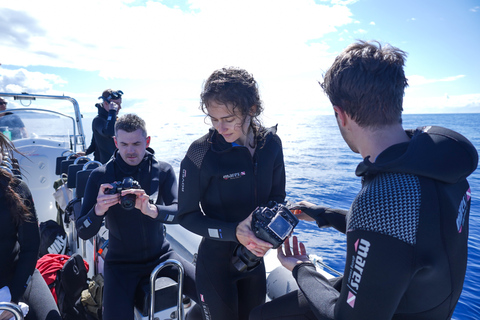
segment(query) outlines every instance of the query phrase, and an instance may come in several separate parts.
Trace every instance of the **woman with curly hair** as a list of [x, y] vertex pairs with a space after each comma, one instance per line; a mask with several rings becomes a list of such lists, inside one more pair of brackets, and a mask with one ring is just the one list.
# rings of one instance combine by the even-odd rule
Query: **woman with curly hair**
[[[259, 120], [263, 110], [257, 83], [251, 74], [242, 69], [229, 67], [217, 70], [206, 80], [201, 97], [201, 109], [211, 121], [212, 127], [207, 134], [192, 143], [181, 165], [179, 191], [179, 210], [180, 222], [185, 228], [204, 237], [199, 247], [196, 269], [197, 290], [205, 319], [247, 319], [251, 309], [264, 302], [266, 295], [265, 269], [262, 257], [272, 245], [255, 237], [251, 229], [251, 213], [259, 206], [266, 206], [271, 200], [281, 204], [285, 198], [285, 172], [282, 146], [276, 127], [264, 128]], [[259, 259], [254, 259], [255, 263], [250, 264], [236, 258], [240, 247], [247, 249]]]
[[[55, 301], [39, 271], [35, 268], [37, 260], [40, 241], [38, 223], [31, 193], [26, 183], [12, 174], [8, 169], [0, 167], [0, 290], [1, 300], [18, 304], [21, 300], [30, 307], [26, 319], [61, 319]], [[8, 155], [12, 160], [14, 148], [13, 144], [0, 132], [0, 164], [3, 160], [4, 155]], [[0, 320], [9, 319], [11, 315], [7, 312], [2, 312], [0, 316]]]

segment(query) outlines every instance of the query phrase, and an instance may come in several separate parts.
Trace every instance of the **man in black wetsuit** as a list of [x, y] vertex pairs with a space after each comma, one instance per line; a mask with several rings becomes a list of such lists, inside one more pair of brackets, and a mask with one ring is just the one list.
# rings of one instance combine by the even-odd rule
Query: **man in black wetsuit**
[[88, 148], [86, 154], [94, 153], [95, 160], [105, 163], [110, 159], [116, 149], [113, 137], [116, 119], [121, 107], [123, 91], [119, 90], [115, 91], [111, 89], [106, 89], [98, 99], [102, 99], [102, 103], [98, 103], [95, 105], [98, 110], [98, 115], [92, 120], [92, 139], [91, 144]]
[[[80, 215], [76, 223], [78, 234], [82, 239], [89, 239], [97, 234], [105, 217], [109, 235], [108, 251], [105, 260], [104, 278], [105, 278], [103, 319], [133, 319], [134, 301], [135, 290], [142, 279], [147, 279], [156, 265], [168, 259], [175, 259], [183, 263], [185, 271], [184, 293], [197, 301], [194, 279], [194, 266], [173, 252], [168, 241], [164, 237], [163, 223], [177, 223], [177, 183], [174, 171], [170, 164], [159, 161], [153, 156], [153, 150], [149, 148], [150, 138], [146, 133], [145, 122], [135, 114], [128, 114], [119, 118], [115, 127], [115, 143], [118, 149], [106, 164], [92, 171], [88, 181]], [[123, 190], [119, 193], [109, 194], [108, 190], [114, 188], [113, 182], [121, 182], [130, 177], [140, 185], [141, 189]], [[121, 202], [121, 197], [126, 194], [135, 194], [135, 208], [127, 209]], [[177, 272], [171, 268], [166, 268], [165, 276], [177, 280]]]
[[473, 145], [461, 135], [445, 128], [428, 126], [406, 131], [402, 128], [401, 119], [403, 95], [407, 82], [403, 69], [406, 53], [388, 45], [382, 47], [379, 43], [359, 41], [346, 48], [337, 58], [326, 74], [322, 86], [331, 101], [341, 134], [352, 151], [361, 154], [364, 159], [357, 167], [356, 174], [362, 178], [362, 186], [349, 211], [333, 209], [302, 202], [298, 207], [321, 227], [331, 226], [345, 233], [347, 238], [347, 249], [344, 276], [330, 281], [317, 272], [314, 265], [308, 260], [304, 246], [294, 236], [293, 249], [286, 241], [285, 253], [279, 248], [278, 255], [283, 265], [292, 271], [300, 290], [290, 293], [252, 311], [250, 319], [450, 319], [461, 293], [466, 270], [469, 217], [471, 192], [466, 178], [477, 168], [478, 155]]

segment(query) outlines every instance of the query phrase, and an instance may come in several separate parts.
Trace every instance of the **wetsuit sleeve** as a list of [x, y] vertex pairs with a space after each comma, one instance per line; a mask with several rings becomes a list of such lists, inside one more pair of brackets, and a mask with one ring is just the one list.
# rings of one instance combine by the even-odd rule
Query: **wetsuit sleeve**
[[104, 216], [96, 216], [94, 209], [99, 189], [100, 188], [99, 177], [102, 173], [94, 170], [90, 175], [87, 181], [84, 198], [82, 205], [80, 214], [76, 222], [76, 227], [79, 237], [85, 240], [89, 239], [96, 235], [101, 228]]
[[276, 158], [274, 163], [272, 187], [270, 196], [269, 200], [272, 200], [278, 203], [282, 203], [285, 201], [286, 193], [285, 189], [286, 181], [285, 167], [284, 163], [283, 150], [280, 138], [279, 139], [277, 135], [277, 142], [279, 145], [279, 151]]
[[338, 209], [334, 209], [326, 207], [320, 206], [304, 207], [306, 206], [295, 206], [294, 209], [300, 209], [315, 220], [319, 228], [332, 227], [341, 232], [344, 233], [346, 232], [346, 216], [349, 210]]
[[305, 295], [318, 319], [391, 319], [394, 314], [403, 295], [409, 285], [410, 280], [413, 276], [412, 268], [413, 264], [413, 246], [393, 237], [373, 232], [359, 230], [347, 232], [347, 245], [346, 266], [340, 292], [336, 291], [322, 275], [316, 272], [312, 264], [303, 264], [294, 268], [293, 273], [301, 290]]
[[94, 131], [102, 136], [106, 137], [111, 138], [115, 135], [114, 130], [115, 125], [116, 121], [116, 111], [114, 110], [109, 110], [108, 113], [107, 119], [105, 122], [100, 118], [94, 118], [93, 122], [92, 123], [92, 128]]
[[86, 155], [92, 154], [96, 149], [96, 145], [93, 135], [91, 141], [91, 142], [89, 146], [85, 152]]
[[34, 271], [38, 255], [40, 240], [38, 224], [31, 194], [27, 186], [22, 182], [20, 191], [18, 192], [22, 194], [22, 198], [26, 199], [25, 203], [29, 209], [32, 216], [28, 222], [21, 223], [18, 229], [18, 242], [20, 246], [20, 250], [15, 272], [10, 290], [13, 302], [17, 303], [25, 291], [29, 280]]
[[178, 214], [180, 224], [185, 228], [203, 237], [223, 241], [231, 241], [238, 242], [236, 236], [236, 228], [238, 223], [227, 222], [211, 218], [203, 215], [200, 206], [200, 200], [202, 196], [202, 192], [207, 189], [208, 179], [201, 179], [201, 170], [191, 161], [189, 157], [185, 157], [181, 164], [180, 172], [179, 199], [179, 209]]
[[164, 172], [165, 178], [162, 183], [159, 187], [159, 196], [157, 200], [156, 206], [158, 211], [158, 215], [156, 219], [162, 221], [163, 223], [174, 224], [178, 223], [178, 213], [177, 215], [178, 207], [178, 187], [176, 178], [175, 173], [172, 167], [168, 165], [168, 169]]

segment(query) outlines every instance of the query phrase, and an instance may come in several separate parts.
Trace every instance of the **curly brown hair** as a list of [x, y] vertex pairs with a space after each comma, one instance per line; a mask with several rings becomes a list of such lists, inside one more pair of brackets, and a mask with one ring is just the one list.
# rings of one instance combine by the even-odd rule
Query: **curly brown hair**
[[[228, 67], [216, 70], [211, 74], [204, 84], [204, 88], [201, 94], [201, 101], [200, 108], [204, 113], [208, 115], [207, 107], [210, 101], [214, 101], [225, 105], [230, 104], [233, 108], [234, 113], [237, 109], [243, 118], [242, 125], [246, 120], [246, 116], [250, 114], [251, 118], [250, 126], [256, 133], [261, 126], [261, 122], [259, 118], [263, 111], [263, 106], [260, 97], [257, 83], [252, 75], [243, 69], [235, 67]], [[252, 109], [253, 105], [256, 107]]]
[[[14, 223], [18, 225], [26, 221], [30, 221], [32, 217], [32, 214], [26, 204], [27, 200], [22, 198], [22, 196], [15, 190], [19, 183], [19, 180], [13, 177], [9, 171], [5, 170], [0, 166], [0, 191], [5, 201], [6, 208], [11, 212]], [[9, 139], [4, 136], [3, 133], [0, 133], [0, 153], [9, 155], [10, 158], [13, 159], [13, 151], [17, 151]]]

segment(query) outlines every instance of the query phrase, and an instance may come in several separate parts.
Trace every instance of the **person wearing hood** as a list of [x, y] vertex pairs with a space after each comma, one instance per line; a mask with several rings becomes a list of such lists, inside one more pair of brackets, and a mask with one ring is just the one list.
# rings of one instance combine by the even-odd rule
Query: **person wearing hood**
[[356, 175], [362, 178], [362, 187], [348, 211], [318, 206], [308, 202], [300, 202], [294, 209], [300, 210], [299, 218], [316, 222], [319, 227], [332, 227], [346, 234], [346, 258], [344, 276], [328, 280], [318, 272], [308, 258], [304, 245], [293, 236], [292, 246], [288, 241], [278, 251], [278, 256], [283, 265], [293, 273], [299, 288], [254, 310], [249, 319], [450, 319], [460, 296], [466, 271], [471, 191], [466, 179], [478, 166], [478, 154], [474, 146], [462, 135], [446, 128], [431, 126], [420, 127], [415, 130], [404, 130], [402, 126], [402, 103], [407, 80], [404, 73], [405, 52], [395, 47], [377, 42], [358, 41], [345, 49], [335, 60], [321, 84], [332, 104], [341, 134], [353, 152], [361, 154], [364, 160], [357, 166]]
[[[201, 109], [211, 121], [212, 127], [207, 134], [192, 143], [181, 163], [179, 193], [179, 214], [180, 224], [189, 230], [203, 237], [199, 248], [196, 269], [197, 292], [200, 298], [205, 319], [222, 320], [248, 319], [250, 309], [265, 302], [266, 292], [265, 267], [261, 258], [273, 245], [257, 238], [251, 230], [252, 213], [258, 206], [267, 206], [270, 201], [281, 203], [285, 200], [285, 170], [281, 140], [276, 133], [276, 127], [266, 128], [261, 125], [258, 119], [263, 110], [257, 83], [251, 74], [240, 68], [230, 67], [215, 70], [206, 81], [201, 96]], [[258, 258], [251, 259], [260, 263], [244, 268], [247, 264], [236, 264], [237, 248], [245, 248]]]
[[110, 158], [116, 149], [114, 141], [114, 132], [116, 120], [121, 107], [123, 91], [119, 90], [106, 89], [99, 98], [103, 102], [95, 104], [98, 110], [98, 115], [92, 120], [92, 138], [91, 143], [86, 152], [87, 155], [93, 153], [94, 155], [94, 159], [102, 163], [106, 163]]
[[[75, 224], [80, 238], [87, 240], [95, 236], [100, 229], [104, 220], [109, 232], [108, 250], [105, 258], [104, 275], [104, 308], [103, 319], [134, 319], [134, 294], [139, 283], [148, 278], [153, 269], [160, 263], [170, 259], [178, 260], [183, 264], [185, 272], [184, 293], [197, 302], [193, 265], [175, 253], [164, 236], [164, 223], [178, 223], [177, 214], [177, 183], [175, 173], [171, 165], [156, 159], [153, 150], [149, 148], [150, 138], [147, 134], [144, 120], [134, 114], [126, 114], [118, 119], [115, 125], [115, 144], [118, 149], [107, 163], [93, 170], [88, 180], [80, 215]], [[166, 267], [164, 275], [177, 281], [177, 271], [171, 267]]]

